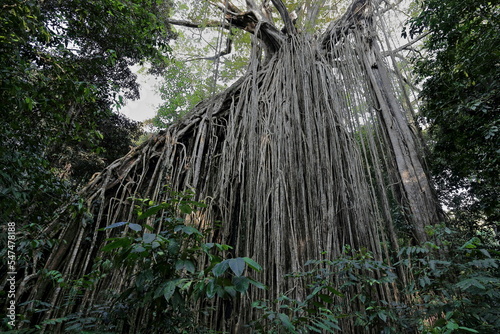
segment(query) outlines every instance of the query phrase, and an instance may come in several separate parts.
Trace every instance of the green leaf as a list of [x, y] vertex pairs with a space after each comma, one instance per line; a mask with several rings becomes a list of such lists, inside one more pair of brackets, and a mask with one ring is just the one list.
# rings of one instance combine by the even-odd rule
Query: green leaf
[[232, 278], [232, 282], [235, 290], [241, 293], [245, 293], [248, 289], [249, 287], [250, 281], [247, 277], [241, 276], [236, 276]]
[[131, 253], [141, 253], [147, 250], [141, 245], [135, 245], [132, 250]]
[[122, 248], [130, 246], [132, 244], [132, 240], [126, 237], [124, 238], [119, 238], [115, 239], [110, 243], [106, 245], [102, 248], [102, 251], [107, 252], [117, 248]]
[[344, 297], [344, 294], [341, 292], [330, 286], [328, 286], [324, 287], [332, 293], [340, 297]]
[[463, 290], [466, 290], [473, 286], [482, 290], [484, 290], [487, 288], [482, 284], [475, 278], [469, 278], [471, 279], [466, 279], [455, 284], [455, 286]]
[[169, 301], [173, 295], [177, 286], [179, 279], [175, 279], [177, 280], [168, 281], [165, 285], [163, 289], [163, 295], [167, 302], [168, 301]]
[[485, 249], [479, 249], [480, 252], [488, 258], [491, 258], [491, 256], [489, 252]]
[[180, 246], [178, 242], [174, 239], [169, 239], [167, 248], [168, 252], [172, 255], [178, 253], [180, 249]]
[[479, 238], [475, 237], [466, 242], [461, 248], [464, 249], [476, 249], [478, 245], [480, 245], [481, 244]]
[[191, 214], [193, 211], [192, 207], [190, 205], [186, 204], [180, 204], [179, 207], [180, 211], [185, 214]]
[[179, 225], [174, 228], [174, 232], [178, 232], [180, 231], [188, 235], [196, 234], [201, 236], [202, 234], [195, 228], [191, 226], [181, 225]]
[[267, 289], [266, 285], [265, 285], [262, 283], [252, 279], [249, 279], [249, 282], [256, 287], [260, 289], [266, 290]]
[[132, 223], [130, 225], [129, 223], [129, 228], [134, 231], [138, 232], [142, 230], [142, 226], [138, 224]]
[[479, 333], [478, 331], [467, 327], [459, 326], [458, 329], [459, 329], [470, 332], [475, 333]]
[[203, 248], [207, 250], [208, 250], [214, 247], [214, 243], [206, 243], [202, 245]]
[[235, 258], [233, 259], [229, 259], [228, 262], [229, 266], [233, 272], [236, 276], [241, 276], [243, 273], [245, 269], [245, 262], [243, 258]]
[[219, 277], [223, 275], [229, 267], [227, 260], [225, 260], [221, 262], [217, 264], [216, 264], [212, 270], [213, 274], [217, 277]]
[[333, 303], [333, 298], [330, 296], [323, 294], [318, 294], [318, 297], [324, 301], [324, 302], [329, 303]]
[[313, 291], [308, 297], [308, 299], [312, 298], [314, 296], [320, 291], [321, 291], [323, 287], [322, 286], [318, 286], [316, 287], [315, 287]]
[[230, 245], [220, 244], [216, 243], [215, 245], [218, 249], [222, 251], [226, 251], [233, 248], [234, 247], [228, 246]]
[[156, 240], [157, 236], [156, 234], [146, 233], [144, 233], [143, 238], [143, 242], [147, 244], [149, 244]]
[[153, 294], [153, 299], [156, 299], [163, 295], [163, 292], [165, 284], [163, 284], [159, 286], [155, 291], [154, 296]]
[[103, 230], [110, 229], [122, 226], [126, 224], [128, 224], [128, 222], [117, 222], [112, 224], [108, 226], [107, 225], [104, 229], [103, 227]]
[[319, 329], [311, 325], [306, 325], [307, 329], [309, 329], [313, 331], [318, 333], [322, 333], [323, 332]]
[[175, 269], [178, 270], [182, 270], [184, 269], [191, 273], [194, 273], [196, 270], [194, 263], [190, 260], [178, 260], [177, 262], [176, 260]]
[[214, 279], [210, 279], [206, 287], [206, 296], [210, 299], [214, 297], [216, 293], [215, 285], [215, 281]]
[[164, 205], [160, 204], [158, 205], [156, 205], [149, 208], [144, 212], [139, 215], [139, 219], [144, 219], [154, 215], [161, 210], [164, 209]]
[[290, 319], [288, 316], [288, 315], [282, 313], [278, 313], [278, 316], [282, 323], [284, 327], [291, 331], [292, 333], [296, 333], [295, 328], [295, 327], [290, 320]]
[[234, 298], [235, 297], [237, 292], [234, 286], [224, 286], [224, 291], [232, 297]]
[[446, 324], [446, 328], [453, 330], [458, 329], [459, 327], [459, 326], [456, 322], [452, 321], [450, 321]]
[[317, 327], [327, 331], [327, 332], [331, 332], [333, 328], [330, 326], [326, 324], [321, 321], [312, 321]]
[[262, 268], [260, 265], [250, 258], [246, 257], [244, 257], [242, 258], [247, 265], [254, 270], [259, 272], [260, 270], [261, 272]]

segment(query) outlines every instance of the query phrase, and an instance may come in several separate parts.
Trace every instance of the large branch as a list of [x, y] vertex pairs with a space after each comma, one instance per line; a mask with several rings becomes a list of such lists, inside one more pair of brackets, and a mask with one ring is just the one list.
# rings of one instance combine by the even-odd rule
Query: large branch
[[[229, 1], [221, 1], [219, 2], [211, 1], [212, 5], [218, 7], [224, 14], [225, 22], [216, 21], [212, 21], [200, 23], [185, 20], [171, 19], [168, 22], [173, 25], [183, 26], [190, 28], [216, 28], [221, 27], [228, 30], [232, 28], [237, 28], [248, 32], [257, 36], [265, 46], [269, 53], [273, 53], [280, 48], [285, 38], [285, 36], [273, 23], [269, 18], [269, 14], [266, 8], [266, 0], [263, 4], [262, 7], [258, 6], [255, 1], [247, 0], [247, 5], [248, 11], [243, 12]], [[286, 8], [281, 0], [272, 0], [272, 2], [279, 12], [282, 17], [285, 24], [285, 30], [289, 33], [293, 33], [296, 31], [291, 18]], [[229, 40], [225, 50], [215, 56], [201, 59], [213, 60], [229, 53], [231, 49], [231, 43]]]
[[289, 13], [284, 4], [281, 0], [271, 0], [273, 4], [276, 8], [280, 14], [285, 26], [285, 30], [290, 34], [294, 34], [296, 33], [296, 29], [293, 23]]
[[326, 1], [327, 0], [318, 0], [314, 2], [312, 3], [314, 4], [308, 3], [305, 10], [307, 15], [306, 15], [305, 21], [306, 20], [305, 26], [310, 28], [314, 27], [318, 18], [320, 10], [324, 5]]
[[329, 26], [323, 35], [322, 40], [323, 47], [327, 50], [331, 49], [335, 44], [345, 36], [346, 36], [350, 29], [354, 28], [356, 26], [363, 20], [368, 18], [369, 14], [367, 13], [371, 0], [354, 0], [349, 7], [342, 17], [335, 21], [331, 22]]

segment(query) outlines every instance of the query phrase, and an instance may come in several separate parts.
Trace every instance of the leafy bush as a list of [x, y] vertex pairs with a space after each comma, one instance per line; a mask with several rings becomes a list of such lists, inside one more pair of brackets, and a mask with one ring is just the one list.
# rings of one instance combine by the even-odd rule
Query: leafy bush
[[[340, 319], [351, 319], [355, 325], [364, 328], [379, 328], [385, 332], [390, 332], [390, 322], [396, 319], [396, 314], [387, 301], [377, 300], [376, 296], [378, 288], [386, 284], [393, 283], [396, 278], [392, 268], [380, 261], [374, 259], [371, 252], [364, 250], [352, 250], [349, 246], [345, 246], [343, 254], [334, 260], [310, 260], [304, 264], [312, 269], [304, 272], [298, 272], [287, 275], [290, 279], [297, 279], [305, 281], [310, 292], [304, 300], [293, 299], [284, 295], [273, 301], [256, 301], [252, 305], [263, 312], [264, 321], [258, 321], [252, 324], [258, 333], [324, 333], [341, 332]], [[350, 311], [352, 305], [363, 305], [363, 308], [355, 311]]]
[[499, 252], [490, 247], [486, 247], [478, 237], [474, 237], [460, 244], [457, 233], [443, 226], [439, 226], [429, 230], [440, 244], [429, 242], [421, 246], [414, 246], [402, 248], [399, 255], [406, 258], [395, 265], [409, 267], [415, 277], [414, 282], [406, 287], [406, 293], [417, 297], [413, 314], [409, 315], [422, 333], [451, 333], [455, 332], [496, 333], [500, 330], [500, 289]]
[[[161, 332], [167, 330], [172, 333], [202, 332], [202, 326], [195, 321], [195, 305], [197, 301], [215, 298], [234, 298], [247, 292], [251, 284], [260, 289], [266, 287], [246, 275], [247, 267], [259, 272], [262, 268], [250, 258], [244, 257], [227, 258], [231, 247], [227, 245], [204, 242], [205, 237], [198, 229], [186, 223], [184, 216], [192, 214], [205, 204], [191, 200], [192, 194], [170, 192], [170, 201], [155, 203], [147, 199], [137, 200], [143, 204], [138, 209], [139, 220], [156, 217], [155, 225], [120, 222], [114, 223], [104, 229], [112, 229], [125, 228], [123, 236], [110, 238], [102, 250], [113, 254], [114, 266], [129, 270], [133, 283], [115, 299], [106, 321], [118, 323], [126, 318], [128, 313], [140, 309], [146, 309], [149, 314], [148, 330]], [[162, 229], [159, 233], [155, 233], [156, 225], [161, 223]]]

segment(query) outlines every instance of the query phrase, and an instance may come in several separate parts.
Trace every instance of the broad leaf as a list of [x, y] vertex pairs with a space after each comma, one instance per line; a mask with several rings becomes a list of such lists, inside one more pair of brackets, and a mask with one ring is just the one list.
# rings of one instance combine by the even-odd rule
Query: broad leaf
[[122, 226], [126, 224], [128, 224], [128, 222], [117, 222], [115, 223], [114, 223], [110, 225], [105, 227], [104, 230], [109, 229], [110, 229]]
[[215, 281], [216, 280], [212, 279], [208, 282], [206, 289], [206, 296], [210, 299], [214, 297], [216, 292], [215, 289]]
[[196, 270], [194, 263], [190, 260], [178, 260], [175, 265], [175, 269], [178, 270], [182, 270], [184, 269], [191, 273], [194, 273]]
[[213, 274], [217, 277], [219, 277], [223, 275], [229, 267], [227, 260], [225, 260], [221, 262], [217, 264], [216, 264], [212, 270]]
[[177, 282], [180, 280], [176, 279], [178, 280], [173, 280], [166, 283], [163, 290], [163, 296], [168, 302], [173, 295], [177, 286]]
[[178, 232], [180, 231], [186, 234], [191, 235], [193, 234], [202, 235], [197, 229], [191, 226], [181, 225], [179, 225], [174, 228], [174, 232]]
[[235, 259], [230, 259], [228, 260], [229, 266], [233, 272], [236, 276], [241, 276], [243, 273], [245, 269], [245, 262], [243, 258], [233, 258]]
[[192, 207], [190, 205], [186, 204], [180, 204], [179, 207], [180, 211], [185, 214], [191, 214], [193, 211]]
[[252, 279], [249, 279], [249, 282], [256, 287], [260, 289], [266, 290], [267, 289], [266, 285], [265, 285], [262, 283]]
[[106, 245], [101, 250], [106, 252], [117, 248], [126, 247], [130, 246], [132, 242], [129, 238], [119, 238], [117, 239], [116, 239], [112, 242]]
[[250, 258], [246, 257], [241, 258], [244, 260], [249, 267], [257, 271], [261, 271], [262, 269], [262, 267], [256, 262]]
[[232, 297], [234, 298], [236, 296], [237, 292], [235, 288], [236, 287], [230, 286], [224, 286], [224, 291]]
[[144, 243], [149, 244], [156, 240], [157, 235], [155, 234], [148, 233], [144, 233], [143, 237], [143, 241]]
[[161, 204], [150, 207], [146, 211], [139, 215], [139, 219], [144, 219], [154, 215], [155, 214], [161, 210], [164, 209], [164, 205]]
[[246, 277], [242, 276], [232, 277], [232, 281], [235, 290], [241, 293], [245, 293], [248, 289], [249, 288], [250, 280]]
[[131, 230], [138, 232], [142, 230], [142, 226], [138, 224], [132, 223], [128, 225]]
[[135, 245], [132, 250], [131, 253], [140, 253], [146, 251], [146, 249], [141, 245]]
[[292, 333], [296, 333], [295, 328], [295, 327], [290, 320], [290, 319], [287, 314], [279, 313], [278, 316], [282, 323], [284, 327], [291, 331]]

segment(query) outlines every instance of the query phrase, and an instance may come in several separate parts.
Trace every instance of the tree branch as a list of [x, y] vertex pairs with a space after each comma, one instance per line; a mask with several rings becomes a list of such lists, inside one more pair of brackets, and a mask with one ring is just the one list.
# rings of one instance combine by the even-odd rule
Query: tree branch
[[414, 44], [422, 39], [428, 35], [429, 35], [429, 32], [427, 32], [420, 35], [420, 36], [405, 44], [393, 50], [384, 52], [382, 54], [384, 57], [387, 56], [395, 54], [403, 50], [407, 49]]
[[231, 53], [232, 51], [232, 45], [233, 41], [231, 37], [233, 35], [230, 33], [226, 40], [226, 46], [224, 50], [222, 50], [217, 54], [213, 56], [209, 57], [202, 57], [194, 58], [186, 60], [187, 61], [201, 60], [205, 60], [214, 61], [222, 57]]
[[276, 8], [280, 14], [285, 26], [285, 30], [290, 34], [294, 34], [296, 33], [296, 29], [293, 23], [289, 13], [284, 4], [281, 0], [271, 0], [273, 4]]
[[307, 4], [306, 11], [307, 15], [306, 16], [306, 21], [305, 26], [310, 28], [314, 27], [318, 18], [320, 9], [324, 6], [326, 0], [318, 0], [314, 2], [313, 3], [313, 4], [309, 3]]
[[225, 22], [215, 21], [211, 21], [203, 23], [199, 23], [183, 20], [171, 19], [166, 20], [169, 24], [191, 28], [216, 28], [221, 27], [225, 29], [230, 30], [231, 26], [231, 24]]
[[329, 26], [323, 35], [322, 40], [323, 47], [326, 49], [331, 49], [333, 45], [337, 43], [341, 38], [347, 34], [349, 30], [357, 25], [361, 20], [365, 19], [370, 15], [366, 15], [366, 11], [369, 7], [369, 0], [355, 0], [348, 8], [344, 15], [337, 20], [331, 22]]
[[224, 5], [223, 3], [215, 3], [212, 1], [210, 1], [211, 4], [219, 9], [225, 13], [229, 13], [228, 12], [234, 15], [242, 13], [242, 11], [237, 7], [229, 1], [224, 1]]

